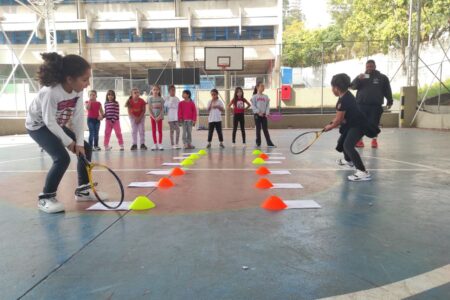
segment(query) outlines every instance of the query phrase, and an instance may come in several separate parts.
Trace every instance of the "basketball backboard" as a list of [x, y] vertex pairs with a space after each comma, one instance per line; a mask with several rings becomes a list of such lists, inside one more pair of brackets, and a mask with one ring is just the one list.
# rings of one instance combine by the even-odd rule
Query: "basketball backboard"
[[244, 47], [205, 47], [204, 49], [205, 53], [204, 58], [204, 67], [205, 71], [242, 71], [244, 68]]

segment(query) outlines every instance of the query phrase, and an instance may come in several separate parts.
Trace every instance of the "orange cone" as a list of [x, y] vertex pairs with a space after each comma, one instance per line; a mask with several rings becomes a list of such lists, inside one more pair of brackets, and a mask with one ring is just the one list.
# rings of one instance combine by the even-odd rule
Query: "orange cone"
[[269, 159], [269, 156], [267, 154], [263, 153], [262, 153], [258, 156], [261, 158], [265, 160]]
[[263, 189], [268, 189], [274, 186], [273, 185], [267, 178], [262, 178], [259, 180], [258, 181], [255, 186], [258, 188]]
[[163, 188], [169, 188], [174, 186], [174, 184], [169, 178], [165, 177], [164, 177], [160, 179], [158, 183], [158, 187]]
[[261, 205], [261, 207], [267, 210], [276, 211], [280, 210], [284, 210], [287, 206], [282, 200], [282, 199], [276, 196], [269, 196]]
[[172, 169], [171, 174], [173, 176], [180, 176], [185, 174], [185, 171], [178, 167], [174, 167], [176, 168]]
[[256, 174], [261, 175], [266, 175], [271, 173], [269, 169], [263, 166], [260, 167], [260, 168], [256, 170]]

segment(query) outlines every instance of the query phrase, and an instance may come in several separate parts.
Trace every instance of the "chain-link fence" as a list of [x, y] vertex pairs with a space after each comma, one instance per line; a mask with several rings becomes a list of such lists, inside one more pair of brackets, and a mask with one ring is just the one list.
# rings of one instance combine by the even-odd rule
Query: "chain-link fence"
[[[245, 96], [250, 99], [252, 87], [258, 82], [265, 83], [266, 93], [273, 100], [271, 105], [287, 112], [300, 113], [322, 113], [332, 111], [336, 100], [330, 89], [331, 77], [335, 74], [344, 72], [353, 78], [365, 71], [365, 62], [370, 58], [376, 61], [378, 70], [389, 77], [395, 98], [399, 98], [400, 87], [406, 85], [405, 49], [397, 48], [378, 41], [360, 42], [342, 41], [315, 45], [306, 44], [284, 45], [281, 62], [277, 62], [276, 53], [281, 52], [281, 45], [259, 43], [243, 45], [245, 51], [244, 72], [231, 72], [231, 90], [238, 86], [244, 87]], [[92, 65], [91, 89], [96, 89], [99, 93], [99, 98], [102, 102], [107, 91], [111, 89], [116, 91], [119, 101], [125, 101], [132, 87], [138, 87], [144, 95], [149, 94], [151, 88], [147, 81], [148, 68], [176, 68], [175, 47], [122, 47], [117, 43], [108, 48], [102, 48], [91, 45], [85, 49], [71, 48], [61, 45], [60, 49], [66, 54], [82, 54]], [[30, 103], [37, 93], [40, 84], [34, 79], [41, 59], [38, 53], [46, 51], [41, 46], [31, 45], [21, 59], [22, 64], [15, 67], [15, 72], [11, 74], [14, 66], [11, 62], [19, 61], [10, 49], [0, 49], [0, 112], [0, 116], [24, 116]], [[422, 97], [438, 97], [439, 109], [446, 104], [446, 87], [435, 83], [441, 82], [449, 86], [450, 70], [450, 63], [438, 43], [426, 43], [421, 46], [420, 53], [421, 60], [419, 66], [419, 92]], [[194, 95], [204, 102], [208, 100], [210, 89], [217, 88], [222, 94], [224, 89], [224, 75], [219, 72], [212, 74], [204, 71], [204, 47], [196, 46], [186, 47], [182, 50], [181, 61], [183, 66], [200, 68], [200, 84], [195, 86], [178, 86], [178, 92], [185, 88], [194, 89]], [[281, 102], [279, 89], [283, 83], [292, 86], [292, 98]], [[282, 67], [278, 71], [275, 66], [289, 63], [300, 67]], [[441, 42], [444, 48], [448, 50], [450, 43], [448, 39]], [[17, 46], [15, 50], [18, 56], [22, 46]]]

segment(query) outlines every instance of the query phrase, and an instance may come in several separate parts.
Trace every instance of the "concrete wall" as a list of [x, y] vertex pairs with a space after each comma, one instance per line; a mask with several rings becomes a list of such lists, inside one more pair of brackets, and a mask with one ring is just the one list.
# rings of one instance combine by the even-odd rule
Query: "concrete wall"
[[438, 129], [450, 129], [450, 114], [434, 114], [426, 112], [420, 111], [419, 111], [414, 124], [416, 128]]
[[[270, 121], [269, 124], [269, 128], [277, 129], [294, 128], [321, 128], [325, 125], [330, 122], [334, 115], [316, 115], [312, 114], [310, 115], [284, 115], [281, 121], [274, 122]], [[18, 134], [27, 134], [24, 124], [26, 119], [22, 118], [0, 118], [0, 136]], [[399, 115], [396, 113], [383, 114], [381, 122], [383, 127], [398, 127]], [[128, 117], [122, 115], [121, 121], [122, 132], [130, 132], [130, 125]], [[246, 115], [246, 128], [255, 128], [254, 120], [252, 115]], [[199, 124], [206, 127], [208, 124], [208, 120], [206, 116], [202, 116], [199, 120]], [[147, 134], [147, 140], [149, 140], [150, 124], [149, 118], [147, 116], [145, 125]], [[103, 135], [104, 131], [104, 122], [102, 122], [100, 130], [100, 135]], [[446, 120], [447, 128], [450, 128], [450, 118]], [[168, 129], [167, 121], [164, 121], [164, 129]], [[115, 143], [115, 138], [113, 137], [113, 143]]]

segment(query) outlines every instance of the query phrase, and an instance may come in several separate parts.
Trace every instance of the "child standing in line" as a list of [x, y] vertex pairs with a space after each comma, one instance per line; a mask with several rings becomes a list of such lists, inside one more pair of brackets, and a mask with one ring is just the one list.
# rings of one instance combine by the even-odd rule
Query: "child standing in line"
[[240, 125], [241, 131], [244, 148], [246, 145], [245, 120], [245, 110], [251, 107], [251, 105], [244, 97], [243, 89], [240, 87], [236, 87], [233, 98], [229, 105], [229, 108], [233, 108], [233, 124], [232, 139], [233, 147], [235, 146], [237, 129], [239, 123]]
[[104, 145], [106, 151], [110, 151], [112, 148], [109, 144], [110, 138], [113, 129], [117, 137], [119, 144], [121, 152], [124, 150], [123, 139], [121, 131], [120, 122], [120, 109], [119, 104], [116, 100], [116, 96], [114, 90], [108, 90], [106, 96], [105, 105], [105, 132]]
[[[174, 84], [169, 87], [169, 96], [165, 98], [164, 104], [168, 111], [168, 121], [170, 128], [170, 134], [171, 144], [173, 149], [179, 149], [179, 141], [180, 131], [178, 121], [178, 108], [180, 100], [175, 95], [176, 90]], [[176, 136], [174, 140], [174, 132]]]
[[194, 103], [191, 98], [191, 92], [188, 90], [184, 90], [182, 94], [183, 101], [180, 101], [178, 109], [178, 121], [182, 124], [183, 128], [182, 136], [183, 136], [184, 149], [192, 149], [196, 148], [192, 145], [192, 137], [191, 133], [192, 131], [192, 127], [195, 126], [197, 115], [196, 107]]
[[263, 132], [266, 139], [267, 146], [270, 148], [276, 148], [276, 147], [271, 140], [268, 128], [267, 116], [270, 114], [270, 106], [269, 104], [270, 100], [267, 95], [263, 94], [265, 87], [262, 82], [258, 82], [254, 89], [253, 95], [251, 99], [252, 107], [256, 128], [256, 146], [258, 149], [261, 145], [261, 128]]
[[224, 106], [222, 102], [218, 97], [218, 93], [217, 89], [212, 89], [210, 92], [212, 98], [207, 104], [209, 114], [208, 119], [209, 124], [208, 141], [207, 148], [211, 148], [211, 143], [214, 130], [215, 128], [218, 135], [221, 149], [226, 147], [223, 145], [222, 122], [221, 117], [221, 113], [225, 111]]
[[98, 145], [99, 135], [100, 123], [103, 118], [104, 114], [101, 103], [97, 99], [97, 91], [92, 89], [89, 93], [89, 101], [86, 101], [86, 109], [88, 113], [87, 123], [89, 131], [89, 143], [93, 151], [99, 151], [102, 149]]
[[[150, 118], [151, 120], [152, 134], [154, 145], [152, 148], [152, 151], [160, 150], [164, 150], [162, 143], [162, 130], [164, 114], [164, 100], [161, 96], [160, 86], [154, 85], [151, 92], [151, 96], [147, 100], [149, 106]], [[157, 131], [159, 136], [157, 139]]]
[[145, 126], [145, 118], [144, 118], [146, 110], [146, 103], [140, 96], [140, 92], [138, 88], [134, 88], [131, 90], [131, 94], [125, 105], [128, 109], [128, 112], [132, 129], [132, 137], [133, 143], [131, 149], [132, 151], [137, 150], [137, 136], [139, 132], [139, 135], [141, 144], [140, 147], [141, 150], [147, 150], [145, 143], [145, 135], [144, 133], [145, 129], [144, 124]]
[[[91, 73], [91, 67], [85, 59], [76, 55], [67, 55], [63, 57], [56, 52], [40, 54], [44, 62], [39, 68], [38, 77], [42, 87], [30, 105], [25, 125], [31, 138], [51, 156], [53, 163], [47, 175], [42, 193], [38, 196], [38, 208], [47, 213], [55, 213], [64, 211], [64, 205], [55, 198], [59, 184], [70, 163], [70, 157], [66, 148], [78, 156], [83, 155], [90, 161], [92, 152], [90, 145], [84, 141], [84, 117], [82, 95], [83, 90], [88, 86]], [[75, 200], [80, 201], [95, 201], [96, 197], [90, 186], [86, 168], [82, 159], [78, 159], [77, 169], [79, 186], [75, 189]], [[65, 126], [73, 118], [72, 127], [73, 131]], [[108, 199], [107, 195], [101, 192], [101, 198]]]

